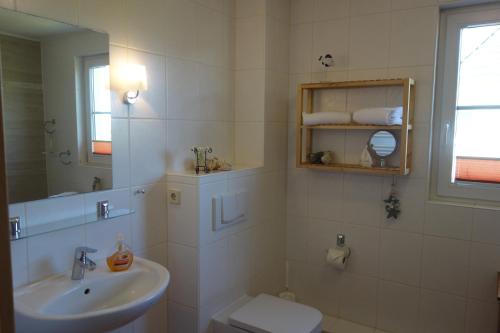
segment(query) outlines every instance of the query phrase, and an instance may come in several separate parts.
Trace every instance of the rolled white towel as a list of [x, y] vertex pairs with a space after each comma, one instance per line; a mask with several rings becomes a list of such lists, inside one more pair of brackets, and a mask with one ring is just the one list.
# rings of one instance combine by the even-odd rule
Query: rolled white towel
[[303, 124], [308, 126], [313, 125], [318, 125], [339, 124], [346, 124], [351, 122], [351, 114], [346, 112], [326, 112], [308, 113], [302, 112], [303, 120]]
[[403, 115], [403, 107], [391, 107], [369, 108], [359, 110], [353, 113], [353, 121], [360, 124], [385, 125], [402, 125]]

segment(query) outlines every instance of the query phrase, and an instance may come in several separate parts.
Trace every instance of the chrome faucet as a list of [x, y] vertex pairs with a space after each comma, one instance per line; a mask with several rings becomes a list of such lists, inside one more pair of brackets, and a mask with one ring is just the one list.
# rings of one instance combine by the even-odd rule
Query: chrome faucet
[[96, 253], [98, 250], [86, 247], [78, 247], [75, 249], [75, 253], [71, 280], [81, 280], [84, 278], [86, 270], [93, 271], [96, 267], [96, 263], [86, 256], [89, 253]]

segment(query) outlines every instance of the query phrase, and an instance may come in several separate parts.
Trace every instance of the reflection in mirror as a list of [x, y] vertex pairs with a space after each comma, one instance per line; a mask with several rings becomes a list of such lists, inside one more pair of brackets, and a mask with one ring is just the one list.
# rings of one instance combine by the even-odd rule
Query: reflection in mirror
[[385, 167], [385, 159], [390, 156], [396, 152], [398, 143], [396, 138], [392, 132], [381, 130], [372, 134], [368, 142], [368, 148], [371, 155], [375, 162], [376, 166]]
[[110, 86], [109, 79], [109, 44], [108, 35], [45, 19], [0, 8], [0, 47], [2, 102], [6, 150], [6, 170], [8, 179], [10, 203], [21, 202], [112, 188], [112, 172], [111, 157], [112, 151]]

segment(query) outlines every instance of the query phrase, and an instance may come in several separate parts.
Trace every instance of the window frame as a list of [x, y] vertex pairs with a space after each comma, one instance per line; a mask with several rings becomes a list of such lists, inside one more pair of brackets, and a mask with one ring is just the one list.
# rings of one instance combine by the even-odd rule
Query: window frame
[[84, 87], [83, 86], [85, 99], [84, 98], [86, 131], [85, 135], [87, 154], [87, 163], [97, 165], [112, 165], [112, 155], [94, 154], [92, 145], [94, 140], [93, 137], [93, 113], [91, 107], [91, 91], [90, 68], [101, 66], [109, 66], [109, 54], [97, 54], [99, 55], [84, 56], [82, 59], [83, 79]]
[[435, 95], [435, 104], [437, 112], [435, 119], [435, 148], [438, 154], [433, 166], [434, 190], [436, 195], [442, 197], [453, 197], [461, 199], [493, 201], [500, 201], [500, 184], [462, 181], [451, 182], [451, 177], [453, 173], [453, 157], [455, 125], [455, 117], [457, 109], [457, 99], [460, 31], [464, 28], [476, 25], [485, 25], [493, 23], [500, 23], [500, 5], [482, 5], [444, 11], [441, 15], [440, 35], [438, 53], [437, 80]]

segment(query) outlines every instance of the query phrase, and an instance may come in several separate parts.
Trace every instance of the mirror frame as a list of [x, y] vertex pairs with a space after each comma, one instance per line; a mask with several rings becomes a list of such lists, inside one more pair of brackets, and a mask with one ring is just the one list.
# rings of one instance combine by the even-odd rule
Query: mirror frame
[[[380, 130], [378, 130], [372, 133], [369, 138], [367, 142], [367, 148], [373, 160], [373, 166], [380, 167], [386, 167], [385, 162], [386, 159], [394, 155], [398, 151], [400, 144], [400, 142], [395, 134], [391, 131], [384, 129]], [[373, 138], [376, 134], [382, 132], [386, 132], [391, 134], [395, 141], [395, 144], [394, 149], [391, 153], [391, 154], [384, 156], [378, 155], [376, 151], [372, 148], [371, 142]]]

